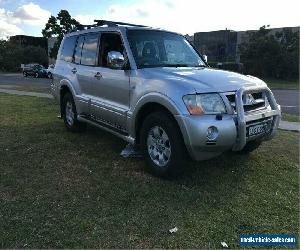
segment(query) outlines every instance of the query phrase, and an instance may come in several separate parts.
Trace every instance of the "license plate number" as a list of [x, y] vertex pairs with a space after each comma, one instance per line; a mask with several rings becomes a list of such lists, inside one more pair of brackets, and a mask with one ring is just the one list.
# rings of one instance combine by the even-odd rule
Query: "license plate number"
[[258, 125], [257, 125], [249, 127], [249, 136], [252, 136], [260, 134], [265, 133], [266, 128], [266, 124], [260, 124]]

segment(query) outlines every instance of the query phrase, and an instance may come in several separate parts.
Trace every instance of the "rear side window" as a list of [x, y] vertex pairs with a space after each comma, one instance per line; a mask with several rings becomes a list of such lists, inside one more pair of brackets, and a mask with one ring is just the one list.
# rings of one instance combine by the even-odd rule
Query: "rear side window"
[[63, 46], [60, 55], [60, 59], [68, 62], [72, 62], [74, 50], [75, 44], [77, 37], [78, 36], [73, 36], [69, 37], [66, 37], [64, 40]]
[[81, 57], [81, 63], [82, 65], [93, 66], [97, 65], [98, 61], [97, 59], [98, 55], [98, 46], [99, 34], [89, 34], [85, 36], [84, 43], [82, 48]]
[[74, 61], [76, 64], [80, 64], [81, 59], [82, 47], [84, 43], [84, 36], [80, 36], [77, 41], [77, 43], [74, 54]]

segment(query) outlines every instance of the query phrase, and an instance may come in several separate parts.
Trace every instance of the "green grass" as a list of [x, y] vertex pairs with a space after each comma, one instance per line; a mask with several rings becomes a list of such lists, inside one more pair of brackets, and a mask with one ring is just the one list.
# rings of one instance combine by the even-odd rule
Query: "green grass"
[[19, 90], [31, 92], [45, 93], [50, 94], [50, 90], [49, 88], [45, 88], [30, 86], [20, 86], [14, 89]]
[[285, 113], [282, 113], [282, 120], [285, 121], [296, 122], [300, 122], [300, 118], [299, 116]]
[[282, 80], [272, 79], [265, 79], [265, 81], [267, 84], [269, 88], [274, 89], [299, 89], [300, 86], [299, 81]]
[[50, 94], [50, 89], [48, 88], [43, 87], [27, 86], [14, 85], [10, 85], [0, 84], [0, 90], [1, 88], [6, 89], [10, 89], [23, 91], [32, 92], [45, 93]]
[[[248, 156], [229, 153], [208, 161], [187, 163], [188, 172], [180, 178], [172, 181], [163, 180], [152, 176], [146, 172], [144, 159], [126, 159], [118, 156], [126, 143], [108, 133], [89, 127], [86, 133], [76, 134], [66, 132], [62, 121], [57, 119], [58, 107], [52, 100], [0, 94], [0, 226], [0, 248], [221, 248], [220, 242], [224, 241], [232, 248], [239, 248], [239, 235], [246, 233], [299, 234], [299, 174], [298, 133], [282, 131], [271, 141], [264, 143], [260, 149]], [[179, 228], [176, 234], [170, 235], [167, 230], [175, 226]]]

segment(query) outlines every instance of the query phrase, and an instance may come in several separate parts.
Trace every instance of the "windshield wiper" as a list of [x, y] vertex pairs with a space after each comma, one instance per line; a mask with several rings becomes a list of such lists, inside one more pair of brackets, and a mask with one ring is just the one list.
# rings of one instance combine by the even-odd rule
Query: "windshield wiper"
[[196, 65], [180, 64], [156, 64], [154, 65], [143, 65], [139, 67], [142, 68], [148, 68], [163, 67], [177, 67], [175, 68], [182, 67], [208, 67], [205, 65]]
[[160, 66], [165, 67], [193, 67], [187, 64], [163, 64]]
[[162, 66], [165, 67], [206, 67], [206, 65], [195, 65], [181, 64], [166, 64]]

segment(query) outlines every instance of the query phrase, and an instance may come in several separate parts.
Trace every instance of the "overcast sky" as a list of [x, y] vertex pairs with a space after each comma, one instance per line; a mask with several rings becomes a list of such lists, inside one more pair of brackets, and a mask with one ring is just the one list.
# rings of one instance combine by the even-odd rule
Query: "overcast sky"
[[203, 0], [117, 0], [113, 1], [103, 0], [0, 0], [0, 38], [18, 34], [41, 36], [41, 31], [48, 19], [50, 15], [55, 15], [62, 9], [68, 10], [72, 16], [82, 23], [87, 24], [92, 23], [94, 19], [103, 19], [129, 22], [148, 25], [154, 27], [158, 27], [186, 34], [192, 34], [199, 31], [210, 31], [223, 29], [242, 30], [257, 29], [263, 25], [269, 25], [273, 27], [300, 26], [300, 17], [299, 13], [300, 5], [298, 0]]

